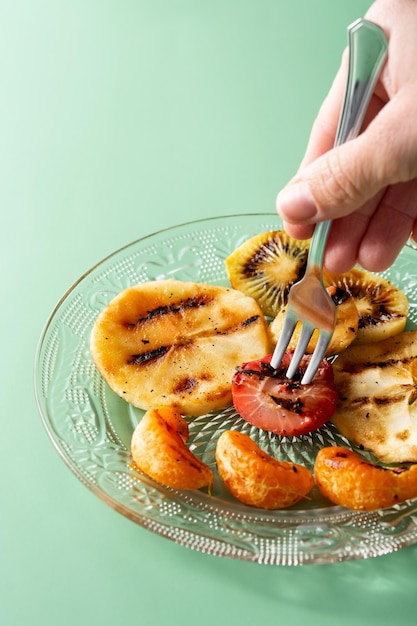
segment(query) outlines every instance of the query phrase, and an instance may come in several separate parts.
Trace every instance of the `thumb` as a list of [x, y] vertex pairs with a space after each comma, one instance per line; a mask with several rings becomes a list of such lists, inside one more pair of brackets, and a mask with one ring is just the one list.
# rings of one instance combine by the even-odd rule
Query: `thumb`
[[396, 102], [392, 100], [378, 115], [360, 136], [323, 154], [298, 173], [294, 179], [277, 195], [277, 210], [285, 222], [292, 224], [311, 224], [328, 219], [334, 219], [352, 213], [388, 185], [409, 180], [417, 176], [417, 132], [407, 124], [398, 121], [410, 119], [410, 113], [414, 117], [415, 104]]

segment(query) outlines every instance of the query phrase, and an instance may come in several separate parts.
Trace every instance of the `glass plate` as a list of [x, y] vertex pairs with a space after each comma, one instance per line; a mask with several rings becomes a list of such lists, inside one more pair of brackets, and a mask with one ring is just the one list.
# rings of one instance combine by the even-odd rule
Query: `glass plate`
[[[51, 314], [41, 337], [35, 360], [35, 385], [37, 400], [44, 425], [57, 451], [79, 479], [110, 506], [143, 527], [185, 546], [207, 553], [266, 564], [295, 565], [332, 562], [378, 556], [417, 542], [417, 499], [375, 512], [355, 512], [330, 504], [313, 491], [312, 498], [289, 509], [270, 512], [241, 505], [227, 493], [216, 474], [215, 447], [218, 437], [224, 430], [232, 427], [248, 433], [265, 451], [281, 460], [288, 459], [312, 467], [317, 450], [324, 445], [351, 445], [330, 425], [297, 439], [275, 436], [246, 424], [231, 408], [190, 421], [189, 447], [215, 471], [216, 478], [212, 496], [202, 491], [187, 492], [163, 487], [131, 468], [130, 437], [142, 414], [113, 393], [97, 372], [89, 353], [89, 335], [98, 314], [116, 294], [129, 286], [145, 281], [168, 278], [228, 285], [223, 259], [245, 240], [260, 232], [282, 228], [279, 218], [274, 213], [222, 217], [193, 222], [164, 230], [136, 241], [104, 259], [79, 279], [63, 297]], [[396, 262], [384, 275], [405, 291], [410, 301], [409, 328], [417, 328], [417, 251], [411, 244], [405, 246]]]

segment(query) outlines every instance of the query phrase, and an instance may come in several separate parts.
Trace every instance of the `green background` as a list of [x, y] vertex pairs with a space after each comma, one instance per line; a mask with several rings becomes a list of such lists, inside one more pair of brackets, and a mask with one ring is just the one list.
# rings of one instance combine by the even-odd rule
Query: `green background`
[[346, 39], [346, 25], [365, 13], [369, 2], [328, 0], [210, 0], [0, 0], [0, 176], [2, 300], [1, 346], [0, 563], [0, 623], [4, 626], [83, 626], [87, 624], [195, 625], [304, 624], [415, 624], [417, 604], [417, 546], [375, 559], [299, 568], [264, 566], [208, 556], [174, 544], [140, 527], [110, 509], [79, 482], [59, 458], [42, 427], [33, 392], [33, 359], [43, 325], [58, 300], [80, 275], [113, 250], [159, 229], [194, 219], [219, 215], [273, 211], [276, 193], [295, 172], [304, 150], [311, 124], [337, 70]]

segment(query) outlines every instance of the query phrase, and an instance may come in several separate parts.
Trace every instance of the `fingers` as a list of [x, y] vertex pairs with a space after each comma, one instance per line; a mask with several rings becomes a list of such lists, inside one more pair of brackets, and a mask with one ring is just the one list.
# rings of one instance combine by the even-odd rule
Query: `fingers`
[[314, 229], [314, 225], [303, 225], [293, 224], [284, 221], [283, 225], [285, 230], [290, 236], [296, 239], [301, 239], [301, 240], [310, 238], [312, 236]]
[[[306, 151], [295, 178], [277, 197], [277, 210], [283, 218], [285, 228], [290, 235], [296, 238], [303, 239], [311, 237], [314, 229], [313, 225], [316, 221], [317, 211], [316, 202], [310, 191], [310, 186], [303, 178], [303, 170], [321, 156], [333, 148], [335, 137], [337, 130], [347, 77], [348, 59], [348, 52], [345, 48], [340, 67], [329, 92], [320, 109], [311, 131]], [[379, 111], [384, 104], [380, 97], [374, 95], [368, 108], [368, 112], [363, 126], [366, 127]], [[286, 203], [291, 208], [286, 212]], [[301, 184], [296, 184], [297, 180]]]
[[372, 164], [363, 164], [364, 153], [370, 151], [360, 138], [329, 151], [317, 159], [298, 174], [294, 180], [278, 194], [276, 204], [278, 213], [286, 223], [302, 225], [313, 224], [320, 221], [339, 218], [352, 212], [357, 209], [378, 192], [378, 188], [383, 186], [382, 181], [371, 179], [368, 169]]
[[360, 244], [358, 255], [358, 263], [371, 271], [382, 271], [388, 268], [395, 260], [413, 230], [417, 213], [417, 180], [396, 185], [387, 189], [376, 211], [372, 217]]
[[350, 270], [353, 266], [357, 264], [360, 253], [360, 246], [365, 236], [373, 215], [379, 202], [382, 198], [384, 192], [382, 191], [359, 210], [349, 215], [334, 221], [331, 229], [326, 248], [324, 263], [325, 267], [330, 271], [336, 273], [342, 273]]
[[[285, 222], [297, 224], [311, 224], [322, 220], [338, 218], [355, 211], [388, 185], [409, 180], [417, 176], [417, 128], [406, 122], [417, 115], [417, 94], [408, 93], [406, 98], [399, 96], [384, 107], [363, 133], [359, 137], [325, 153], [300, 172], [295, 178], [277, 197], [277, 210]], [[398, 119], [404, 120], [404, 124], [398, 124]]]
[[[394, 261], [412, 233], [417, 242], [417, 179], [408, 182], [395, 185], [382, 190], [358, 210], [333, 222], [326, 248], [324, 265], [330, 272], [341, 273], [348, 271], [357, 263], [367, 270], [379, 272], [388, 268]], [[312, 236], [314, 225], [303, 226], [283, 224], [291, 236], [302, 239]]]
[[328, 240], [324, 262], [327, 269], [332, 272], [339, 273], [346, 272], [357, 263], [369, 271], [381, 272], [391, 266], [414, 229], [417, 234], [416, 208], [417, 204], [417, 179], [382, 190], [377, 196], [367, 203], [359, 210], [334, 222]]
[[333, 223], [326, 250], [325, 263], [330, 271], [344, 272], [358, 262], [367, 270], [382, 271], [391, 265], [411, 233], [417, 242], [417, 125], [413, 123], [417, 116], [417, 39], [415, 35], [417, 23], [417, 3], [403, 0], [400, 9], [389, 0], [380, 0], [373, 4], [366, 17], [379, 24], [385, 31], [389, 40], [390, 50], [388, 60], [380, 76], [359, 137], [333, 149], [333, 144], [336, 133], [347, 73], [347, 53], [343, 55], [342, 65], [314, 123], [304, 158], [294, 179], [277, 196], [277, 209], [289, 234], [300, 239], [311, 237], [316, 222], [331, 219]]
[[[320, 156], [333, 148], [335, 137], [337, 130], [347, 74], [348, 57], [347, 48], [343, 55], [341, 65], [336, 75], [330, 91], [322, 104], [319, 112], [313, 124], [305, 154], [298, 170], [298, 176], [302, 176], [303, 170]], [[308, 185], [301, 182], [300, 185], [289, 186], [286, 190], [288, 201], [296, 207], [298, 221], [308, 220], [316, 215], [316, 207]], [[283, 218], [285, 229], [289, 235], [297, 239], [307, 239], [312, 236], [314, 229], [314, 223], [293, 223], [287, 220], [281, 210], [281, 195], [277, 199], [277, 210]]]

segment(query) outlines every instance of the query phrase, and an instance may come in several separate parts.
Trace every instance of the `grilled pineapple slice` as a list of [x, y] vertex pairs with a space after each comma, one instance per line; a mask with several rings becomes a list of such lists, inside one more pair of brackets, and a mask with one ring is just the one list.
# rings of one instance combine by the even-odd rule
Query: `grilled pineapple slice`
[[359, 320], [355, 343], [362, 344], [379, 341], [400, 333], [404, 330], [408, 313], [408, 300], [404, 292], [387, 280], [380, 276], [364, 270], [355, 268], [343, 274], [334, 274], [324, 271], [323, 278], [326, 286], [335, 286], [348, 292], [353, 298], [359, 313]]
[[353, 344], [335, 360], [333, 366], [336, 389], [339, 395], [339, 403], [331, 419], [341, 433], [351, 441], [373, 452], [375, 456], [386, 463], [417, 462], [417, 331], [408, 331], [379, 342], [373, 343], [366, 346]]
[[[331, 286], [326, 289], [336, 305], [336, 322], [334, 332], [326, 352], [327, 356], [338, 354], [347, 348], [353, 341], [356, 337], [358, 329], [359, 314], [353, 297], [339, 287]], [[269, 332], [274, 343], [277, 343], [283, 328], [286, 316], [287, 307], [284, 307], [278, 314], [269, 326]], [[295, 349], [300, 337], [302, 324], [298, 322], [292, 335], [288, 345], [289, 349]], [[311, 339], [305, 350], [306, 353], [312, 353], [316, 347], [319, 334], [319, 330], [314, 330]]]
[[145, 410], [154, 407], [172, 407], [187, 416], [196, 416], [231, 405], [231, 381], [236, 367], [243, 362], [264, 356], [270, 349], [266, 322], [257, 303], [237, 290], [217, 286], [171, 280], [163, 280], [145, 283], [126, 289], [110, 302], [97, 319], [91, 335], [90, 348], [94, 362], [111, 389], [131, 404]]

